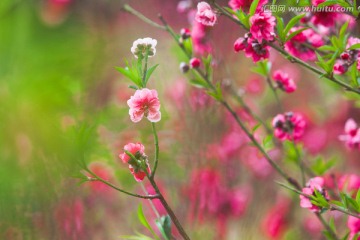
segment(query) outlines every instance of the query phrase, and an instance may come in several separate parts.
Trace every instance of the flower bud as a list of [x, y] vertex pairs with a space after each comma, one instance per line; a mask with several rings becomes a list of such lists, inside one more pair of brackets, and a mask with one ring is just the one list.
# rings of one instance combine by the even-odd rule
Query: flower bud
[[234, 51], [237, 52], [244, 50], [246, 48], [247, 42], [245, 38], [241, 37], [237, 39], [234, 44]]
[[186, 28], [182, 28], [180, 31], [181, 38], [184, 39], [184, 40], [189, 38], [190, 36], [191, 38], [191, 32], [190, 30]]
[[179, 67], [182, 73], [184, 73], [188, 72], [190, 68], [189, 65], [184, 62], [181, 62], [180, 65], [180, 67]]
[[201, 63], [200, 59], [196, 58], [192, 58], [190, 61], [190, 67], [193, 68], [198, 68], [199, 67]]

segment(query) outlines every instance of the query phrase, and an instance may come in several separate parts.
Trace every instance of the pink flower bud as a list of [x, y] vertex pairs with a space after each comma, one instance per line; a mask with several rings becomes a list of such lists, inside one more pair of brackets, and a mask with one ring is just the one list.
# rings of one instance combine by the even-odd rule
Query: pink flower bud
[[193, 68], [198, 68], [199, 67], [201, 63], [200, 59], [196, 58], [192, 58], [190, 61], [190, 67]]

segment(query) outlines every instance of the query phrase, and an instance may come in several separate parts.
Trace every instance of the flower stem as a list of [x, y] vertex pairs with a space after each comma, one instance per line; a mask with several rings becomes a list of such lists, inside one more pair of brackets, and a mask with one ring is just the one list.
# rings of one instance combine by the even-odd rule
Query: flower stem
[[159, 146], [158, 137], [156, 129], [156, 126], [154, 122], [150, 123], [152, 124], [152, 130], [154, 138], [155, 148], [155, 158], [154, 165], [150, 178], [152, 178], [153, 179], [155, 175], [157, 169], [159, 156]]
[[295, 150], [296, 156], [299, 166], [301, 172], [301, 176], [302, 182], [301, 180], [302, 186], [305, 186], [305, 175], [304, 164], [303, 164], [301, 156], [298, 148], [297, 147], [296, 142], [295, 144], [295, 139], [293, 139], [292, 143]]
[[[327, 74], [305, 62], [298, 58], [291, 55], [282, 48], [271, 42], [266, 43], [274, 49], [280, 53], [291, 62], [296, 63], [321, 76], [341, 86], [346, 90], [360, 95], [360, 89], [358, 89], [354, 88], [347, 84], [338, 80], [332, 76], [328, 76], [328, 74]], [[239, 25], [246, 30], [250, 30], [243, 25], [240, 21], [236, 19], [226, 10], [217, 4], [215, 3], [214, 5], [221, 13], [232, 21]]]
[[86, 169], [84, 170], [91, 174], [94, 178], [89, 178], [89, 181], [99, 181], [116, 190], [130, 196], [138, 198], [147, 199], [158, 199], [160, 196], [158, 194], [154, 195], [141, 195], [132, 193], [122, 189], [103, 179], [90, 170], [88, 169]]
[[147, 175], [149, 180], [155, 191], [158, 196], [158, 198], [169, 215], [172, 221], [178, 230], [181, 236], [186, 240], [190, 240], [189, 236], [187, 234], [182, 226], [180, 222], [171, 208], [168, 204], [164, 197], [160, 191], [155, 181], [151, 176]]

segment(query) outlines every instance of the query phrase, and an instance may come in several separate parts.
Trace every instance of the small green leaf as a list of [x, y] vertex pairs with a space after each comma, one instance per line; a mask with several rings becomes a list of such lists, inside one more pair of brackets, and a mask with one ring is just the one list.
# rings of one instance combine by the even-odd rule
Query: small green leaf
[[308, 29], [308, 27], [304, 27], [304, 28], [299, 29], [289, 34], [289, 36], [287, 36], [285, 42], [286, 40], [286, 42], [290, 40], [297, 35], [303, 31]]
[[157, 64], [153, 66], [148, 69], [146, 73], [145, 81], [145, 85], [147, 84], [148, 80], [154, 71], [159, 65], [160, 64]]
[[336, 229], [334, 219], [332, 216], [329, 221], [329, 226], [332, 230], [335, 234], [336, 233]]
[[147, 220], [143, 212], [142, 205], [140, 204], [138, 208], [138, 211], [137, 212], [138, 218], [142, 224], [144, 226], [155, 236], [156, 236], [155, 232], [153, 230]]
[[202, 79], [198, 78], [194, 79], [190, 79], [189, 82], [192, 85], [198, 88], [207, 88], [209, 87], [207, 82]]
[[336, 50], [337, 49], [332, 46], [326, 45], [325, 45], [323, 46], [322, 46], [318, 48], [316, 48], [320, 51], [326, 51], [335, 52]]
[[293, 27], [306, 15], [304, 14], [300, 14], [302, 15], [298, 15], [294, 17], [290, 20], [286, 26], [284, 32], [285, 37], [287, 34], [291, 29]]
[[334, 0], [329, 0], [324, 2], [322, 3], [321, 3], [316, 7], [320, 7], [318, 8], [322, 7], [334, 5], [338, 3], [340, 1]]
[[259, 0], [255, 0], [253, 1], [252, 1], [249, 12], [249, 16], [253, 16], [255, 14], [257, 7], [259, 3]]
[[255, 133], [255, 132], [261, 125], [261, 123], [256, 124], [252, 129], [251, 132], [254, 133]]
[[161, 218], [156, 220], [156, 224], [158, 227], [161, 233], [165, 240], [171, 240], [172, 235], [171, 234], [171, 220], [169, 216], [170, 215], [165, 215], [167, 216], [162, 216]]
[[347, 49], [351, 50], [356, 50], [360, 49], [360, 43], [358, 43], [353, 45], [349, 48]]
[[284, 28], [284, 22], [282, 18], [277, 16], [276, 15], [277, 21], [277, 29], [278, 35], [282, 43], [286, 42], [285, 41]]

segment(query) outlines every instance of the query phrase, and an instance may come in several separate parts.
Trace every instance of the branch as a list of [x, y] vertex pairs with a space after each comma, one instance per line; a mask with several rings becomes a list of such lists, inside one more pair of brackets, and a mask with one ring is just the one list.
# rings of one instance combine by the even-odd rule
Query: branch
[[[290, 62], [297, 63], [302, 66], [316, 74], [317, 74], [341, 86], [346, 90], [360, 95], [360, 89], [356, 89], [345, 83], [338, 80], [332, 76], [326, 76], [326, 73], [322, 72], [321, 70], [317, 68], [312, 66], [298, 58], [291, 55], [283, 49], [273, 43], [269, 42], [267, 42], [268, 45], [286, 57]], [[246, 30], [250, 30], [249, 29], [236, 19], [227, 11], [223, 8], [217, 4], [215, 3], [214, 5], [217, 10], [221, 12], [221, 13], [232, 21], [239, 25]]]

